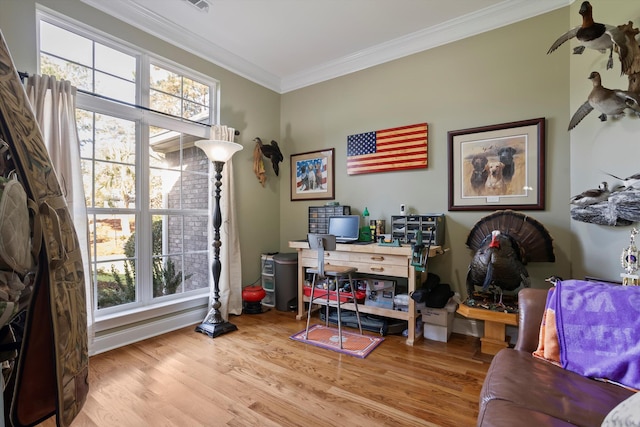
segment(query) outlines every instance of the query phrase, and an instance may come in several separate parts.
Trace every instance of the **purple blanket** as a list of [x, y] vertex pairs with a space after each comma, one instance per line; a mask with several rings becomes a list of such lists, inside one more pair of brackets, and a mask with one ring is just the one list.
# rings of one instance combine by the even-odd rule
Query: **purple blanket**
[[576, 280], [567, 280], [557, 283], [555, 291], [549, 294], [547, 308], [555, 310], [561, 366], [566, 369], [588, 377], [612, 381], [634, 389], [640, 389], [640, 286], [621, 286]]

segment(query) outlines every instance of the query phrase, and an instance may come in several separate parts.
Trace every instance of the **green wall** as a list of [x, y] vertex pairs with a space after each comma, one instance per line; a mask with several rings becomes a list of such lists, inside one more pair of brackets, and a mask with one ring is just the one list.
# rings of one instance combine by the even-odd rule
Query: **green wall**
[[[335, 147], [336, 157], [336, 201], [350, 206], [358, 214], [367, 206], [371, 219], [386, 219], [389, 233], [391, 215], [398, 215], [400, 203], [405, 203], [412, 213], [446, 213], [445, 247], [450, 251], [430, 263], [430, 269], [466, 296], [464, 282], [471, 255], [465, 244], [468, 232], [479, 218], [491, 212], [448, 212], [448, 131], [536, 118], [546, 117], [546, 210], [527, 212], [548, 228], [555, 240], [556, 263], [536, 263], [528, 266], [535, 287], [545, 287], [544, 278], [550, 275], [571, 276], [571, 241], [569, 211], [569, 136], [567, 132], [569, 92], [569, 56], [566, 51], [549, 55], [545, 54], [554, 39], [568, 29], [569, 9], [565, 8], [544, 15], [329, 81], [282, 95], [281, 130], [289, 154]], [[428, 169], [349, 176], [346, 172], [346, 137], [351, 134], [425, 122], [429, 124]], [[307, 206], [324, 202], [291, 202], [287, 183], [283, 181], [281, 189], [281, 250], [286, 250], [287, 240], [303, 238], [306, 232]]]

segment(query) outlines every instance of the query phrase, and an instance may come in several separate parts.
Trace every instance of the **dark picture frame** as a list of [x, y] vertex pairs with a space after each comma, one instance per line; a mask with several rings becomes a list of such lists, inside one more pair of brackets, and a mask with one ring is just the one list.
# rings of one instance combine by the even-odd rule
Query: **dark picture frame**
[[545, 210], [545, 117], [526, 120], [460, 130], [448, 132], [449, 180], [449, 211], [497, 210], [502, 209], [525, 210]]
[[334, 148], [296, 154], [291, 155], [290, 160], [291, 201], [310, 200], [330, 200], [335, 198], [335, 189]]

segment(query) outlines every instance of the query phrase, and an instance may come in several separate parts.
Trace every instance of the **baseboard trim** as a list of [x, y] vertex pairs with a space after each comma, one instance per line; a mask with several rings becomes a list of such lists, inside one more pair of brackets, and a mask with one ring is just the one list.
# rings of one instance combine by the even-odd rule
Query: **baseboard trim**
[[207, 307], [201, 307], [184, 311], [160, 318], [151, 319], [141, 323], [124, 328], [103, 331], [97, 334], [94, 340], [92, 348], [91, 355], [95, 355], [146, 339], [188, 326], [198, 324], [203, 320], [207, 313]]

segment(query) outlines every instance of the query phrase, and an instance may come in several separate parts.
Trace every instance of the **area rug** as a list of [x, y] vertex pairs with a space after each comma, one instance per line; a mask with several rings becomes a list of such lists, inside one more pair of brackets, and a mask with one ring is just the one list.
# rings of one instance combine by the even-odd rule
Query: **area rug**
[[385, 338], [366, 335], [345, 331], [344, 328], [342, 332], [343, 340], [343, 349], [340, 348], [338, 329], [316, 324], [310, 327], [308, 339], [305, 339], [305, 329], [291, 336], [290, 338], [297, 341], [357, 357], [364, 358], [368, 356]]

